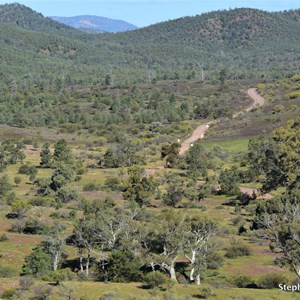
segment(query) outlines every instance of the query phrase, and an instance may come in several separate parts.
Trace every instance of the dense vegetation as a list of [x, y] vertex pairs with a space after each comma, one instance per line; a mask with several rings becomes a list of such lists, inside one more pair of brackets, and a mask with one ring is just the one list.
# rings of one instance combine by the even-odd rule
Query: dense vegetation
[[[81, 80], [88, 84], [103, 81], [106, 74], [110, 74], [115, 83], [169, 79], [183, 79], [195, 77], [201, 79], [217, 79], [221, 70], [226, 67], [228, 77], [233, 79], [242, 78], [276, 78], [297, 70], [299, 66], [299, 33], [300, 24], [297, 18], [298, 10], [285, 13], [271, 13], [250, 9], [240, 9], [214, 12], [194, 17], [184, 18], [155, 25], [145, 28], [126, 33], [93, 35], [85, 34], [46, 18], [23, 6], [15, 4], [1, 6], [0, 22], [2, 27], [1, 32], [1, 60], [4, 68], [3, 77], [12, 76], [17, 80], [29, 73], [35, 79], [39, 76], [47, 79], [45, 75], [51, 73], [54, 78], [62, 78], [60, 72], [63, 65], [65, 74], [62, 79], [69, 78], [76, 82]], [[4, 24], [14, 24], [19, 27], [12, 26], [4, 27]], [[5, 67], [9, 61], [10, 68]], [[41, 36], [36, 32], [44, 32]], [[15, 20], [20, 20], [17, 25]], [[25, 31], [20, 28], [31, 30]]]

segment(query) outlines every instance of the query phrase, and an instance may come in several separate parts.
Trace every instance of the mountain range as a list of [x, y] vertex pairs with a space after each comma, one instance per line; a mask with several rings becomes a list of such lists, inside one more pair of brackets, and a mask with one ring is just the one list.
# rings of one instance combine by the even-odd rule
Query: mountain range
[[206, 13], [192, 17], [186, 17], [157, 24], [137, 30], [115, 33], [88, 34], [72, 27], [55, 21], [40, 14], [25, 6], [18, 4], [8, 4], [0, 6], [0, 78], [6, 79], [12, 77], [18, 79], [28, 75], [41, 79], [61, 77], [68, 78], [73, 82], [96, 82], [108, 74], [113, 77], [115, 83], [122, 83], [138, 81], [143, 82], [151, 79], [198, 78], [216, 80], [221, 70], [226, 69], [227, 77], [232, 79], [253, 78], [276, 78], [299, 71], [300, 65], [300, 10], [271, 13], [255, 9], [244, 8]]
[[60, 17], [54, 16], [50, 18], [56, 21], [84, 31], [96, 33], [99, 32], [122, 32], [137, 29], [138, 27], [122, 20], [118, 20], [97, 16], [85, 15], [80, 16], [68, 17]]

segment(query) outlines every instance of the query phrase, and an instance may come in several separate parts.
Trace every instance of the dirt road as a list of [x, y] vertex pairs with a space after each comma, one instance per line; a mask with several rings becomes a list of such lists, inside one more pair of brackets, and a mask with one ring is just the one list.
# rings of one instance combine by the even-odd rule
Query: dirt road
[[209, 128], [209, 126], [213, 123], [217, 121], [213, 120], [199, 126], [195, 129], [190, 137], [182, 143], [179, 151], [179, 155], [184, 155], [189, 149], [193, 143], [194, 142], [204, 137], [205, 133]]
[[245, 110], [248, 111], [252, 109], [253, 107], [258, 106], [263, 106], [265, 103], [265, 99], [259, 94], [258, 93], [256, 88], [250, 88], [252, 89], [248, 89], [247, 94], [251, 97], [254, 102], [250, 107]]
[[257, 197], [257, 199], [272, 199], [273, 197], [272, 195], [267, 193], [268, 194], [261, 194], [261, 193], [258, 189], [243, 187], [241, 187], [240, 190], [242, 193], [247, 195], [252, 196], [254, 192], [255, 193]]
[[[210, 125], [216, 122], [217, 122], [217, 120], [213, 120], [199, 126], [195, 129], [190, 137], [182, 143], [179, 151], [179, 155], [184, 155], [189, 149], [193, 143], [194, 142], [200, 139], [204, 138], [204, 136]], [[247, 91], [248, 96], [253, 100], [253, 103], [248, 107], [242, 111], [238, 112], [233, 115], [233, 119], [245, 112], [249, 112], [251, 110], [255, 107], [259, 107], [263, 105], [264, 105], [265, 101], [263, 97], [259, 95], [256, 88], [252, 88]]]

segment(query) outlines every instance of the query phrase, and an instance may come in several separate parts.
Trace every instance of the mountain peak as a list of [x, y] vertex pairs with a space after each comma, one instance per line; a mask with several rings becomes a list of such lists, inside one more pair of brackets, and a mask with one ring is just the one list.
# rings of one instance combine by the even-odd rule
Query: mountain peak
[[111, 19], [109, 18], [92, 15], [78, 15], [80, 16], [68, 17], [56, 17], [58, 16], [50, 17], [54, 20], [72, 27], [83, 30], [98, 32], [121, 32], [133, 30], [138, 28], [138, 27], [122, 20]]

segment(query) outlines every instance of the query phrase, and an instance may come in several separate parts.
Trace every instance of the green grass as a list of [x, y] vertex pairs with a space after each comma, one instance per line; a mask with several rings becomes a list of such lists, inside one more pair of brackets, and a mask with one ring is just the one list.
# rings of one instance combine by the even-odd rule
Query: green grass
[[216, 147], [220, 147], [227, 152], [232, 153], [246, 153], [248, 150], [248, 144], [249, 140], [248, 138], [245, 138], [241, 139], [230, 140], [218, 141], [205, 141], [207, 140], [202, 141], [203, 146], [209, 150], [211, 150]]
[[[77, 299], [84, 296], [91, 300], [98, 300], [104, 294], [111, 293], [117, 296], [111, 299], [126, 300], [155, 300], [170, 299], [174, 300], [195, 299], [199, 299], [202, 293], [201, 288], [209, 286], [206, 284], [199, 286], [192, 285], [186, 286], [177, 284], [172, 287], [170, 291], [158, 291], [154, 293], [147, 289], [143, 289], [141, 283], [128, 283], [124, 284], [118, 283], [81, 282], [80, 282], [64, 282], [63, 285], [52, 287], [52, 295], [56, 295], [60, 294], [68, 289], [72, 291], [71, 295]], [[283, 292], [278, 289], [267, 290], [263, 289], [231, 288], [233, 287], [221, 288], [210, 287], [215, 295], [208, 298], [210, 299], [219, 300], [241, 299], [262, 300], [292, 300], [299, 299], [298, 294], [287, 292]], [[0, 278], [0, 291], [18, 286], [18, 279], [4, 279]], [[30, 299], [33, 295], [32, 290], [41, 285], [47, 284], [45, 282], [35, 281], [35, 283], [31, 290], [22, 294], [23, 299]]]

